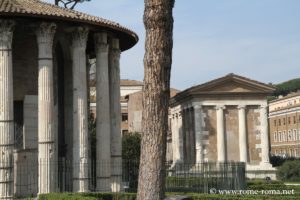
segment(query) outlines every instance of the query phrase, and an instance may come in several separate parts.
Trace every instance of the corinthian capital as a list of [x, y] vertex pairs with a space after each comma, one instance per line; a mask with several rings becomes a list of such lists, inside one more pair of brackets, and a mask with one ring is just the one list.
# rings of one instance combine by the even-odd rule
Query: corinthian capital
[[107, 43], [107, 33], [103, 32], [101, 33], [97, 33], [94, 35], [95, 45], [96, 51], [99, 52], [99, 51], [102, 52], [108, 52], [109, 45]]
[[88, 38], [89, 29], [86, 27], [79, 27], [75, 29], [72, 33], [72, 43], [73, 47], [77, 48], [81, 48], [86, 49], [87, 42]]
[[0, 20], [0, 43], [1, 49], [11, 49], [12, 40], [13, 36], [13, 31], [15, 23], [13, 20]]
[[46, 43], [53, 44], [53, 39], [56, 31], [56, 27], [57, 27], [55, 23], [50, 23], [42, 22], [36, 31], [37, 38], [37, 42], [40, 44], [41, 43]]

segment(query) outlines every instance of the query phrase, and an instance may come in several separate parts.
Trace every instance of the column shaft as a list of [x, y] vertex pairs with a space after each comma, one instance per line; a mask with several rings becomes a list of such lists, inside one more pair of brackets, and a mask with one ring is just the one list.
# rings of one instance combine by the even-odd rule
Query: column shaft
[[110, 100], [110, 106], [111, 128], [111, 170], [112, 168], [111, 175], [111, 182], [112, 180], [111, 188], [113, 192], [118, 192], [121, 190], [122, 174], [122, 150], [121, 125], [121, 119], [120, 96], [120, 58], [119, 39], [113, 38], [111, 42], [109, 54], [109, 68]]
[[194, 111], [192, 107], [188, 110], [190, 110], [189, 115], [189, 128], [190, 126], [189, 130], [190, 144], [190, 163], [193, 164], [195, 163], [196, 154], [195, 139], [194, 122]]
[[202, 110], [200, 106], [194, 106], [194, 122], [195, 136], [195, 140], [196, 158], [196, 163], [201, 163], [204, 161], [203, 146], [201, 139], [202, 140], [201, 136], [202, 122], [201, 118]]
[[177, 120], [178, 140], [178, 146], [179, 144], [178, 149], [179, 147], [178, 151], [179, 155], [178, 153], [178, 162], [182, 163], [183, 161], [184, 163], [184, 139], [183, 135], [184, 133], [183, 128], [183, 124], [182, 111], [180, 111]]
[[96, 123], [96, 134], [97, 142], [96, 149], [97, 163], [96, 161], [97, 169], [96, 173], [97, 179], [97, 191], [102, 191], [107, 192], [111, 191], [111, 157], [110, 153], [111, 149], [110, 134], [110, 106], [109, 91], [108, 54], [107, 33], [100, 33], [95, 35], [96, 57], [96, 110], [97, 114]]
[[269, 164], [269, 146], [268, 129], [268, 121], [267, 106], [262, 106], [260, 109], [261, 128], [261, 162], [264, 164]]
[[217, 120], [217, 157], [219, 162], [225, 162], [226, 160], [225, 140], [224, 129], [224, 114], [223, 109], [225, 108], [221, 106], [217, 106], [217, 112], [216, 110]]
[[248, 159], [247, 150], [247, 142], [246, 125], [246, 119], [245, 110], [245, 106], [240, 106], [238, 107], [239, 127], [239, 145], [240, 157], [240, 161], [243, 162], [247, 163], [247, 157]]
[[57, 127], [55, 127], [54, 104], [53, 73], [53, 55], [52, 51], [53, 45], [53, 40], [56, 29], [56, 25], [53, 23], [41, 23], [41, 24], [37, 31], [38, 55], [38, 65], [39, 69], [38, 78], [38, 140], [39, 144], [38, 148], [39, 170], [39, 193], [48, 193], [57, 191], [57, 159], [58, 155], [57, 148]]
[[0, 20], [0, 154], [1, 152], [0, 161], [0, 199], [13, 199], [14, 190], [13, 179], [13, 173], [14, 169], [13, 162], [14, 135], [13, 103], [13, 78], [12, 55], [12, 43], [14, 22], [10, 20]]
[[190, 145], [191, 147], [190, 140], [191, 142], [190, 137], [190, 131], [189, 114], [189, 109], [186, 109], [184, 113], [184, 119], [183, 117], [184, 123], [184, 128], [185, 140], [186, 144], [185, 142], [186, 159], [186, 163], [190, 163], [191, 161], [190, 157], [191, 159]]
[[178, 137], [179, 131], [177, 123], [177, 119], [175, 118], [177, 118], [176, 114], [173, 114], [171, 120], [172, 118], [171, 122], [172, 138], [172, 147], [173, 155], [172, 153], [173, 160], [172, 158], [173, 162], [173, 166], [174, 165], [178, 162], [178, 155], [179, 153], [177, 149], [179, 149]]
[[80, 27], [75, 30], [72, 34], [72, 49], [73, 71], [73, 192], [87, 192], [89, 189], [89, 157], [88, 153], [89, 151], [88, 128], [87, 94], [86, 65], [86, 47], [88, 32], [87, 28]]

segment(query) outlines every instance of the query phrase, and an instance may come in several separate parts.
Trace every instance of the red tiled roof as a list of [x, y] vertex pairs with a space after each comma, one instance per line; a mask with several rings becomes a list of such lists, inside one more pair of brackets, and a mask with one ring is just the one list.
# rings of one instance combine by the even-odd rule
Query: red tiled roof
[[123, 50], [129, 49], [138, 42], [138, 36], [134, 32], [123, 26], [115, 22], [101, 18], [93, 16], [77, 11], [64, 8], [38, 0], [0, 0], [0, 16], [4, 16], [11, 17], [9, 16], [18, 17], [29, 17], [33, 18], [46, 19], [61, 20], [73, 22], [78, 22], [97, 26], [109, 29], [112, 31], [116, 31], [126, 35], [126, 39], [130, 41], [123, 45]]

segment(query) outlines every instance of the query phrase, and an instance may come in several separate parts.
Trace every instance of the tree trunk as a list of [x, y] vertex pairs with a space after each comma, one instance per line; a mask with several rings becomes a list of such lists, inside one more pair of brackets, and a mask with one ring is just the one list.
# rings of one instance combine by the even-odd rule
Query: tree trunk
[[172, 37], [173, 29], [173, 19], [172, 12], [175, 0], [145, 0], [144, 21], [146, 32], [146, 41], [145, 46], [146, 50], [144, 58], [144, 77], [143, 100], [143, 134], [141, 148], [141, 155], [139, 177], [138, 191], [137, 200], [160, 200], [164, 198], [166, 146], [166, 139], [168, 128], [168, 111], [170, 91], [170, 75], [172, 59], [172, 53], [173, 41]]

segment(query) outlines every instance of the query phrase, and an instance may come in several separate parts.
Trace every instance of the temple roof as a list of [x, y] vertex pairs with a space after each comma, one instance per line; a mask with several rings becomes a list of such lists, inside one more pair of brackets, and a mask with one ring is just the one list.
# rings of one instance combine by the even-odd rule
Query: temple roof
[[255, 97], [256, 96], [266, 96], [272, 93], [275, 89], [274, 85], [267, 84], [257, 81], [241, 76], [231, 73], [230, 74], [196, 86], [191, 87], [181, 92], [180, 92], [171, 99], [171, 105], [178, 101], [181, 101], [185, 99], [189, 99], [193, 97], [208, 97], [231, 96], [244, 96], [246, 95]]
[[84, 13], [69, 9], [61, 7], [38, 0], [0, 0], [0, 17], [22, 17], [22, 19], [25, 17], [46, 20], [57, 20], [61, 21], [92, 25], [98, 27], [106, 29], [117, 34], [121, 38], [120, 45], [122, 50], [126, 50], [130, 48], [136, 44], [138, 40], [138, 36], [134, 32], [127, 28], [115, 22], [94, 16], [89, 15]]

